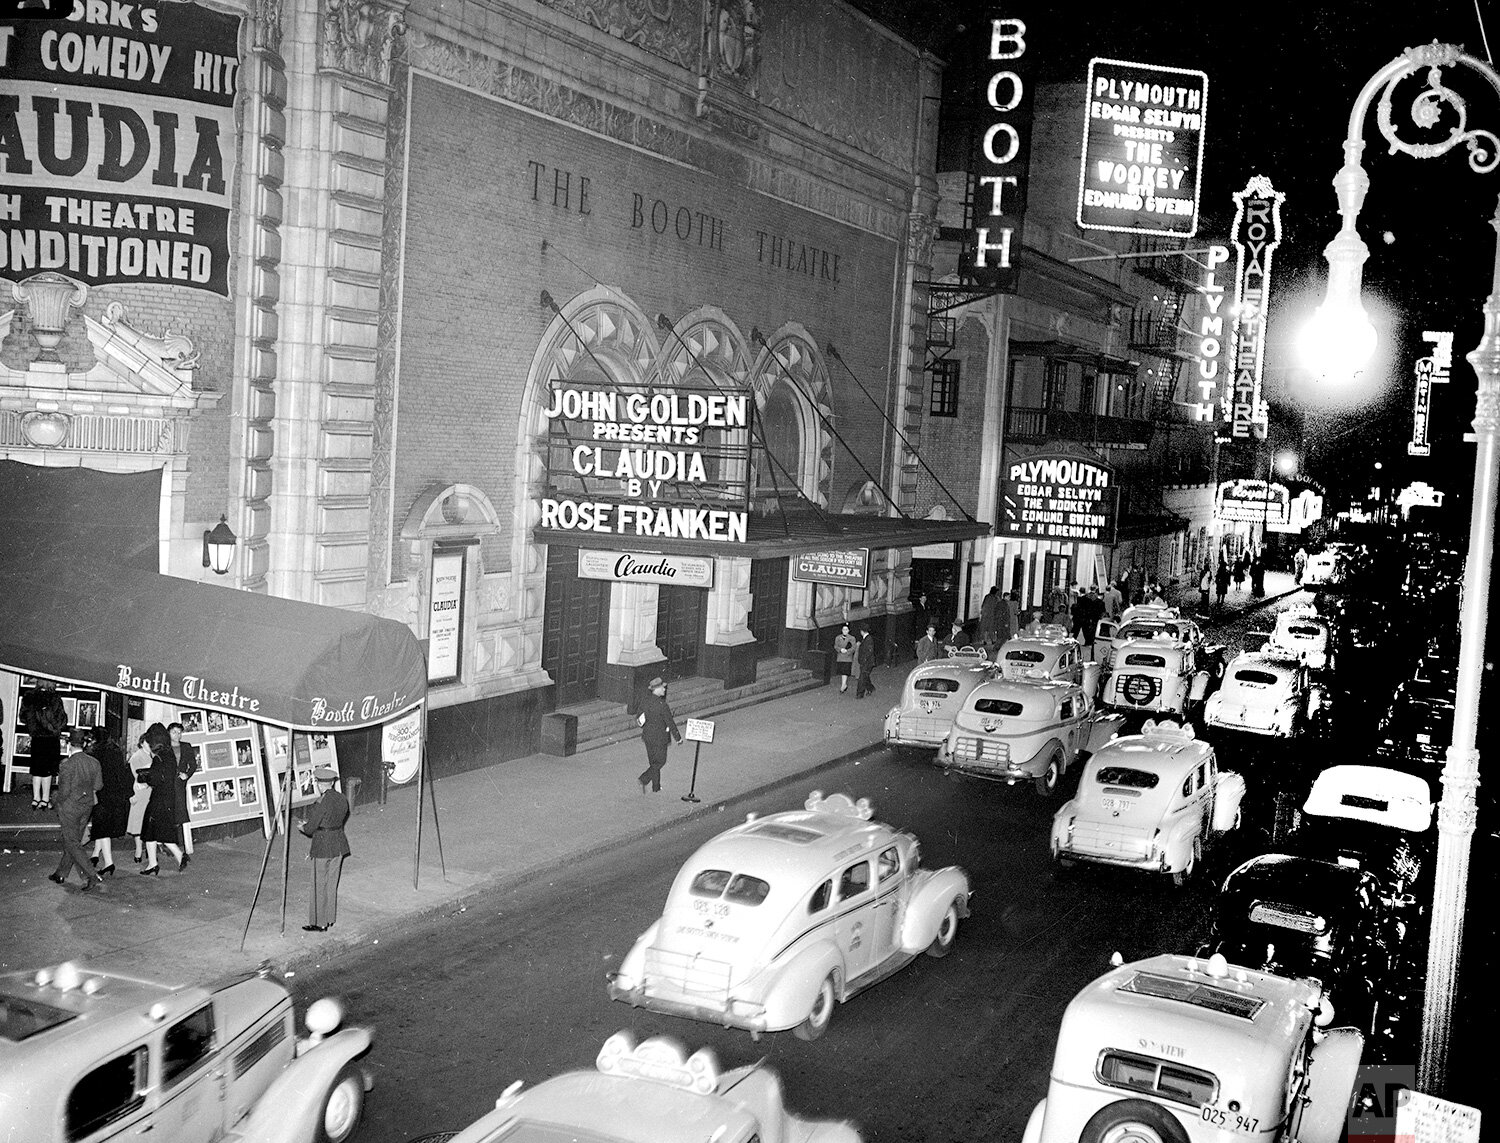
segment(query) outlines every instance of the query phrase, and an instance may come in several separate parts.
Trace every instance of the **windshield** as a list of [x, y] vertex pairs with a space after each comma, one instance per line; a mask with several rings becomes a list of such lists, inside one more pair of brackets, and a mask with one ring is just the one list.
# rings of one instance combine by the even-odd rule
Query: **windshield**
[[75, 1014], [35, 1000], [11, 996], [0, 995], [0, 1038], [14, 1042], [20, 1042], [37, 1033], [59, 1025], [73, 1019]]

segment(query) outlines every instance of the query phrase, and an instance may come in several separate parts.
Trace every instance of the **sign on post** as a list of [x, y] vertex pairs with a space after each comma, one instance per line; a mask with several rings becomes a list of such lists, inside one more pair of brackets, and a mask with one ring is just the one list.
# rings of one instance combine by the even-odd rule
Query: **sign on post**
[[792, 577], [795, 581], [827, 584], [862, 589], [868, 586], [869, 548], [823, 551], [799, 554], [793, 558]]
[[715, 724], [713, 720], [707, 720], [688, 718], [685, 723], [684, 736], [685, 741], [712, 743], [714, 738]]

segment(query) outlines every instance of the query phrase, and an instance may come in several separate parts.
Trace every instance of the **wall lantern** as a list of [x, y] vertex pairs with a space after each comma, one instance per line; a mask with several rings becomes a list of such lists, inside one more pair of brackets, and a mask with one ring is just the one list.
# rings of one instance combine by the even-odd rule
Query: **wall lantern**
[[236, 536], [227, 524], [227, 517], [221, 513], [220, 522], [211, 530], [204, 530], [202, 567], [211, 568], [217, 575], [226, 575], [233, 561], [237, 540]]

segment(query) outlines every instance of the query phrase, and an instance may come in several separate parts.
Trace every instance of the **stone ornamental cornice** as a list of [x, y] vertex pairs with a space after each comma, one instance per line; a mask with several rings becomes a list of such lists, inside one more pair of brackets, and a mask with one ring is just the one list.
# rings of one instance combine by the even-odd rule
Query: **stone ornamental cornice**
[[390, 85], [393, 53], [396, 41], [405, 34], [405, 14], [409, 0], [322, 0], [319, 43], [320, 69], [340, 72], [358, 79], [384, 86]]

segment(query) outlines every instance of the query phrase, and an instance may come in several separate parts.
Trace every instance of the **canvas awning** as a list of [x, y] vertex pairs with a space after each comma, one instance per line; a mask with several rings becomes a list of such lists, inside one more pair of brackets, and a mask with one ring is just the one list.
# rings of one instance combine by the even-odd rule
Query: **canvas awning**
[[307, 731], [339, 731], [384, 723], [418, 706], [426, 696], [426, 659], [411, 629], [393, 620], [197, 582], [118, 565], [10, 560], [0, 564], [0, 666], [19, 673], [40, 675]]

